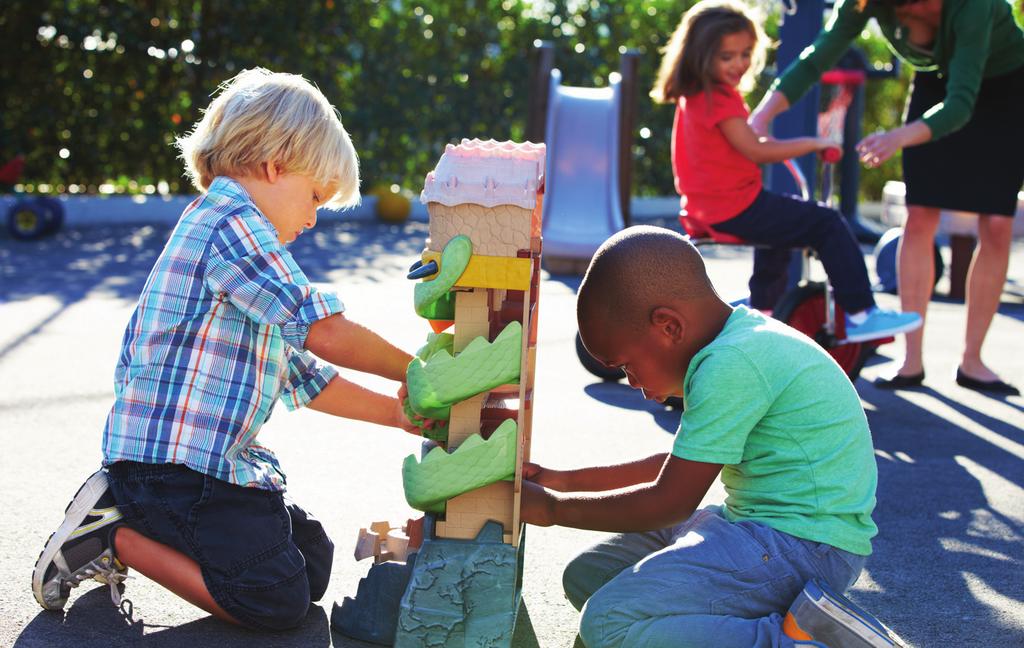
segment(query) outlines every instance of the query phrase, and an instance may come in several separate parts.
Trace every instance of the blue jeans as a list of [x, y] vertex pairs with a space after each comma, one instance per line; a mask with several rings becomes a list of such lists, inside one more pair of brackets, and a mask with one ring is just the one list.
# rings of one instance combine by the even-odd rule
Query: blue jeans
[[840, 593], [856, 582], [866, 558], [828, 545], [801, 539], [752, 521], [729, 523], [722, 515], [720, 507], [706, 507], [681, 524], [655, 532], [619, 534], [585, 551], [568, 564], [562, 580], [569, 601], [582, 612], [579, 633], [588, 648], [608, 646], [680, 647], [713, 646], [717, 648], [793, 647], [793, 640], [782, 634], [783, 615], [809, 579], [817, 578]]
[[762, 190], [752, 204], [737, 216], [712, 226], [714, 230], [737, 236], [748, 242], [774, 246], [769, 249], [755, 249], [753, 273], [749, 282], [751, 307], [761, 309], [772, 309], [787, 288], [789, 263], [792, 256], [790, 247], [810, 247], [816, 251], [834, 288], [836, 300], [846, 313], [857, 313], [876, 305], [862, 253], [848, 222], [837, 211], [817, 202]]

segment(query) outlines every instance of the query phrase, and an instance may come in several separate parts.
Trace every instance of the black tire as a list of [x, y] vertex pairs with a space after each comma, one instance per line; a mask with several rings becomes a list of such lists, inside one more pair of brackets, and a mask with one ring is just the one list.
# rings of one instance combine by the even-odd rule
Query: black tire
[[13, 238], [25, 241], [39, 239], [47, 234], [48, 220], [46, 207], [36, 199], [17, 200], [9, 209], [7, 213], [7, 225], [8, 231]]
[[[786, 292], [779, 301], [773, 312], [774, 317], [806, 335], [817, 342], [840, 366], [852, 382], [855, 381], [875, 346], [870, 343], [852, 343], [836, 345], [834, 340], [828, 339], [824, 331], [826, 321], [824, 305], [825, 284], [818, 282], [808, 282]], [[836, 304], [836, 317], [844, 317], [842, 310]]]
[[681, 397], [672, 396], [665, 399], [663, 404], [668, 407], [674, 410], [683, 411], [684, 409], [684, 399]]
[[583, 344], [580, 334], [577, 332], [575, 339], [575, 346], [577, 355], [584, 368], [593, 375], [606, 381], [617, 381], [625, 377], [625, 373], [620, 369], [615, 369], [607, 367], [595, 359], [587, 350]]
[[49, 235], [57, 233], [63, 225], [65, 212], [62, 203], [58, 200], [51, 197], [41, 197], [36, 199], [44, 211], [44, 217], [46, 221], [45, 230], [45, 235]]

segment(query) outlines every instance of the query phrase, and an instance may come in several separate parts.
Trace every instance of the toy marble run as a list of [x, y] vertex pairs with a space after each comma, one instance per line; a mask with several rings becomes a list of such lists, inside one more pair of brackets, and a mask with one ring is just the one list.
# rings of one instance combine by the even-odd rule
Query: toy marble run
[[510, 646], [521, 595], [524, 528], [518, 516], [523, 462], [529, 459], [535, 373], [545, 155], [544, 144], [465, 140], [458, 145], [448, 145], [434, 170], [427, 175], [421, 197], [430, 215], [427, 245], [408, 277], [422, 280], [414, 289], [414, 311], [429, 322], [433, 331], [408, 367], [406, 411], [448, 423], [425, 430], [423, 457], [407, 456], [401, 471], [407, 502], [427, 515], [400, 530], [379, 522], [360, 532], [356, 558], [374, 556], [375, 562], [353, 598], [348, 598], [332, 612], [332, 625], [344, 634], [377, 643], [400, 646]]

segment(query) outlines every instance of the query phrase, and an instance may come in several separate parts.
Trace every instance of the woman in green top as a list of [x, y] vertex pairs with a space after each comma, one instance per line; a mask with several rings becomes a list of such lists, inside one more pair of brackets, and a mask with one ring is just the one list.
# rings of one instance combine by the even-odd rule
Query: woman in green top
[[[957, 373], [957, 383], [973, 389], [1010, 394], [1018, 393], [982, 362], [981, 347], [1000, 300], [1007, 269], [1017, 195], [1024, 181], [1024, 121], [1019, 117], [1024, 96], [1024, 34], [1014, 21], [1008, 0], [837, 0], [831, 19], [817, 38], [775, 83], [749, 119], [754, 131], [767, 136], [772, 118], [796, 102], [825, 71], [831, 68], [873, 17], [893, 50], [917, 70], [903, 126], [868, 136], [856, 146], [863, 163], [875, 167], [903, 148], [903, 174], [907, 189], [908, 216], [899, 250], [898, 269], [899, 288], [903, 312], [917, 311], [924, 318], [934, 282], [933, 245], [941, 208], [979, 213], [979, 245], [969, 271], [965, 349]], [[921, 329], [906, 335], [906, 357], [894, 377], [875, 382], [885, 388], [920, 386], [924, 378]]]

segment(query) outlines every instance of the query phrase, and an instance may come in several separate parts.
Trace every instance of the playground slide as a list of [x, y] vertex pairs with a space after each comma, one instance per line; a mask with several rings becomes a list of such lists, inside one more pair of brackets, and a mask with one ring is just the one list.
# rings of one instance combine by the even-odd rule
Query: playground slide
[[545, 257], [588, 260], [604, 240], [624, 227], [619, 194], [619, 122], [621, 94], [618, 74], [611, 75], [608, 88], [585, 88], [562, 86], [560, 71], [554, 68], [551, 72], [546, 127], [547, 160], [543, 214], [543, 244]]

